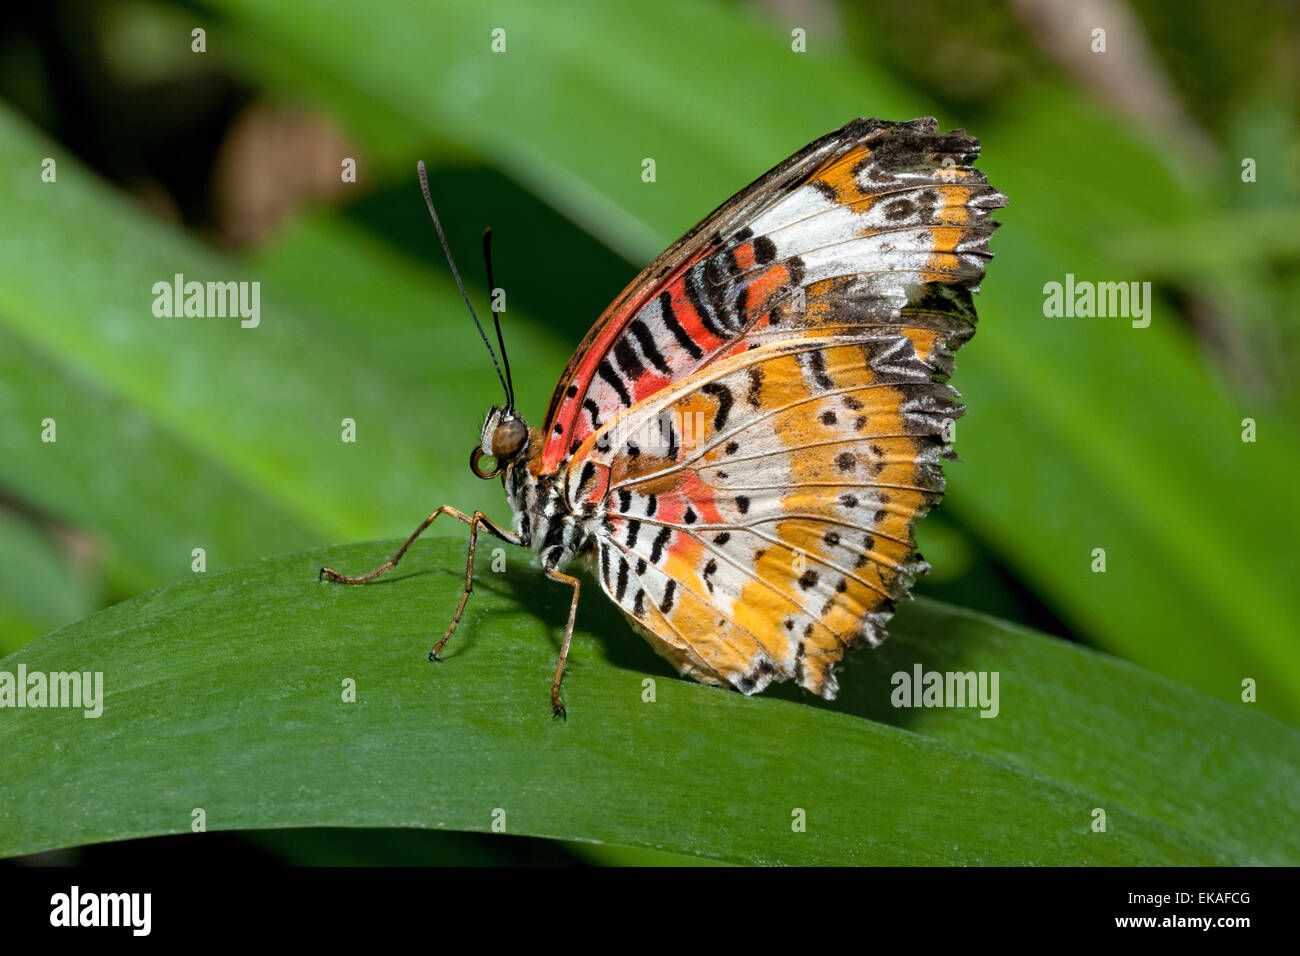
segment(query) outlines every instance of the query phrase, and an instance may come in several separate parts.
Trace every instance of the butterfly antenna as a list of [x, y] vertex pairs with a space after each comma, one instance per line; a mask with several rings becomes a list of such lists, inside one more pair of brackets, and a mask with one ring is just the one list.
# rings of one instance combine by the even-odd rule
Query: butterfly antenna
[[483, 253], [487, 276], [490, 301], [501, 359], [505, 369], [506, 385], [508, 396], [508, 406], [513, 408], [514, 402], [513, 379], [500, 324], [499, 313], [495, 306], [495, 286], [492, 267], [491, 248], [492, 230], [490, 226], [485, 229], [483, 236]]
[[506, 379], [502, 373], [501, 367], [471, 303], [451, 253], [432, 200], [425, 167], [423, 161], [418, 161], [417, 166], [421, 189], [451, 271], [465, 303], [485, 345], [488, 350], [499, 379], [507, 395], [507, 403], [513, 406], [513, 398]]

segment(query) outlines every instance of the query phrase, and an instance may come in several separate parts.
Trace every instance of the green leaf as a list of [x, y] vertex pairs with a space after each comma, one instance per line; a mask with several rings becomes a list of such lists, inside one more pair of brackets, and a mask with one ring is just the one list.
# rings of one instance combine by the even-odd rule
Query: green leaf
[[[287, 556], [187, 580], [98, 613], [0, 661], [0, 672], [100, 671], [105, 685], [101, 717], [52, 708], [9, 711], [0, 727], [6, 770], [0, 807], [0, 855], [188, 830], [199, 807], [210, 830], [318, 826], [420, 827], [488, 831], [503, 810], [506, 832], [660, 850], [748, 863], [1167, 864], [1295, 863], [1300, 857], [1288, 810], [1300, 793], [1299, 731], [1076, 647], [936, 604], [921, 601], [901, 612], [887, 653], [855, 653], [838, 712], [809, 704], [809, 695], [749, 697], [675, 678], [588, 581], [563, 691], [570, 709], [567, 723], [549, 716], [549, 678], [569, 594], [510, 552], [506, 573], [493, 573], [484, 548], [468, 611], [441, 665], [424, 660], [463, 587], [463, 544], [441, 539], [417, 545], [401, 567], [368, 587], [349, 588], [315, 580], [320, 564], [361, 571], [386, 557], [397, 543], [381, 542]], [[914, 663], [1000, 669], [1000, 714], [987, 720], [973, 710], [893, 710], [888, 704], [890, 670]], [[1106, 810], [1106, 832], [1091, 832], [1095, 807]], [[356, 681], [356, 702], [343, 701], [347, 680]], [[791, 827], [802, 809], [807, 832]], [[652, 679], [655, 701], [642, 699]]]

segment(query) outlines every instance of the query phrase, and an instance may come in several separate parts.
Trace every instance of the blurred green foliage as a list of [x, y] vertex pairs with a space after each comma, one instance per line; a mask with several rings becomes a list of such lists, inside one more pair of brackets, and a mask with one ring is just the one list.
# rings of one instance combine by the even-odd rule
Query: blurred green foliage
[[[748, 4], [454, 4], [215, 0], [193, 7], [150, 3], [62, 4], [23, 13], [0, 50], [0, 202], [0, 542], [0, 649], [14, 649], [92, 609], [189, 574], [193, 548], [204, 547], [211, 571], [278, 551], [403, 533], [443, 501], [505, 517], [498, 487], [472, 479], [464, 462], [496, 383], [439, 256], [413, 181], [414, 159], [426, 159], [450, 239], [478, 302], [486, 300], [476, 249], [482, 225], [496, 226], [498, 279], [509, 291], [507, 330], [523, 412], [537, 425], [567, 352], [626, 280], [702, 214], [797, 147], [858, 114], [903, 119], [926, 114], [979, 135], [990, 179], [1010, 197], [979, 306], [982, 324], [953, 377], [968, 403], [944, 505], [921, 526], [922, 545], [936, 572], [916, 589], [1070, 637], [1226, 701], [1239, 701], [1243, 679], [1258, 681], [1260, 710], [1292, 723], [1300, 716], [1300, 661], [1293, 576], [1300, 507], [1291, 493], [1300, 435], [1296, 372], [1300, 178], [1295, 7], [1255, 2], [1229, 15], [1211, 4], [1136, 3], [1111, 26], [1116, 58], [1127, 48], [1168, 85], [1176, 119], [1156, 125], [1101, 94], [1006, 3], [974, 11], [954, 3], [813, 4], [798, 16]], [[293, 210], [261, 242], [223, 243], [215, 184], [232, 128], [251, 104], [296, 109], [331, 122], [361, 160], [359, 183]], [[263, 324], [152, 318], [151, 285], [181, 271], [192, 277], [261, 281]], [[1078, 278], [1153, 281], [1157, 306], [1149, 329], [1118, 320], [1044, 318], [1043, 283]], [[265, 168], [295, 145], [267, 138]], [[339, 442], [341, 419], [357, 420], [358, 443]], [[57, 185], [39, 179], [45, 156], [59, 161]], [[207, 29], [207, 53], [190, 53], [191, 29]], [[39, 441], [44, 418], [58, 421], [58, 443]], [[507, 53], [490, 52], [495, 27], [507, 29]], [[794, 27], [808, 31], [807, 53], [790, 50]], [[640, 181], [645, 156], [657, 160], [657, 183]], [[1107, 572], [1091, 572], [1093, 549], [1106, 549]], [[1242, 182], [1243, 158], [1257, 161], [1256, 182]], [[1243, 419], [1256, 422], [1257, 442], [1242, 442]]]

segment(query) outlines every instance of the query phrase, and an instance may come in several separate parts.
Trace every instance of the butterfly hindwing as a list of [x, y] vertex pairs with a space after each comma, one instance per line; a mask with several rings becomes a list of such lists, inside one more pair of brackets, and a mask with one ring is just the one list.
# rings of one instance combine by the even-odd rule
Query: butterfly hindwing
[[[950, 453], [943, 430], [961, 411], [954, 389], [935, 382], [926, 351], [904, 336], [893, 342], [869, 335], [797, 338], [742, 353], [717, 364], [633, 409], [590, 440], [568, 469], [570, 507], [605, 514], [595, 533], [602, 586], [676, 664], [693, 675], [755, 693], [773, 679], [791, 679], [827, 697], [835, 694], [832, 666], [853, 643], [882, 641], [884, 620], [924, 565], [914, 554], [913, 523], [944, 491], [939, 460]], [[646, 450], [629, 456], [631, 444]]]

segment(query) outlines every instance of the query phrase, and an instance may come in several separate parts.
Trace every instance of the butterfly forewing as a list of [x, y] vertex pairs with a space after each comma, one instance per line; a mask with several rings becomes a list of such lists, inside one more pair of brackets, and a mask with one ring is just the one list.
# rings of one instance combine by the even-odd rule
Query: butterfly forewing
[[740, 348], [793, 332], [806, 322], [821, 319], [804, 308], [800, 293], [824, 281], [854, 275], [858, 300], [876, 300], [885, 321], [896, 320], [890, 313], [906, 304], [910, 285], [947, 282], [977, 288], [993, 227], [984, 211], [1006, 202], [969, 163], [979, 151], [977, 141], [960, 133], [937, 134], [932, 119], [899, 124], [859, 119], [806, 148], [729, 201], [660, 257], [618, 298], [579, 347], [559, 383], [547, 415], [541, 470], [549, 471], [619, 412]]

